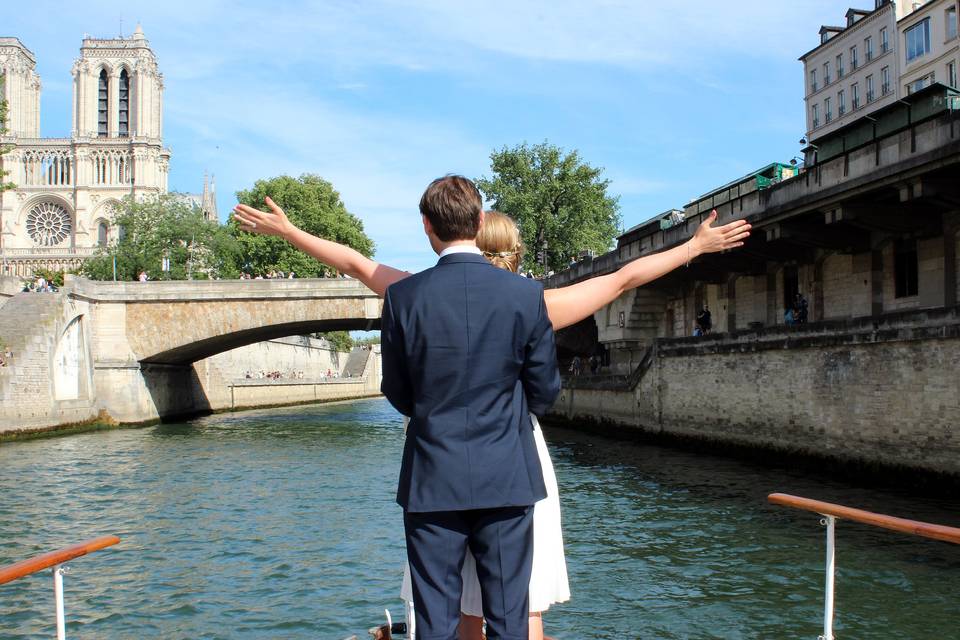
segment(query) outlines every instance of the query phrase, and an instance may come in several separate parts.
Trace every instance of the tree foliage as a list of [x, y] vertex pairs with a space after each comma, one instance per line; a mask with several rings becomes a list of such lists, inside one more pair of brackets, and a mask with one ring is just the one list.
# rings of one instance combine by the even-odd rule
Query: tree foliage
[[381, 337], [378, 335], [374, 335], [360, 338], [354, 340], [354, 346], [369, 346], [381, 344]]
[[42, 268], [34, 268], [31, 276], [35, 279], [42, 277], [49, 283], [55, 287], [60, 288], [64, 286], [65, 275], [66, 271], [58, 271]]
[[354, 345], [355, 344], [353, 339], [347, 331], [334, 331], [317, 334], [317, 337], [326, 339], [330, 344], [332, 348], [338, 352], [350, 352]]
[[594, 168], [582, 160], [576, 150], [566, 153], [560, 148], [546, 142], [531, 146], [525, 143], [513, 148], [504, 147], [490, 155], [492, 178], [482, 177], [475, 182], [493, 208], [511, 216], [518, 224], [526, 250], [523, 263], [525, 269], [541, 274], [549, 270], [559, 270], [567, 266], [571, 257], [586, 251], [603, 252], [608, 251], [620, 229], [619, 198], [606, 194], [610, 180], [601, 178], [603, 168]]
[[[239, 245], [227, 228], [204, 218], [202, 211], [176, 194], [168, 194], [142, 201], [127, 198], [113, 212], [111, 229], [116, 238], [83, 265], [83, 274], [92, 279], [109, 280], [113, 278], [113, 265], [116, 258], [116, 276], [118, 280], [136, 280], [141, 271], [145, 271], [151, 280], [169, 280], [231, 278], [239, 276], [236, 265], [240, 260]], [[165, 257], [170, 270], [163, 270]]]
[[[15, 188], [15, 185], [6, 181], [6, 176], [9, 175], [9, 171], [4, 170], [3, 163], [3, 156], [10, 151], [9, 145], [0, 145], [0, 193], [6, 190]], [[8, 108], [7, 102], [0, 97], [0, 136], [5, 135], [7, 131], [6, 127]], [[0, 73], [0, 96], [3, 96], [4, 81], [3, 73]]]
[[[252, 189], [238, 192], [238, 202], [260, 209], [265, 209], [264, 200], [268, 195], [283, 210], [294, 225], [311, 234], [350, 246], [368, 257], [374, 252], [374, 242], [365, 234], [362, 222], [347, 210], [338, 193], [329, 182], [316, 175], [305, 174], [297, 178], [282, 176], [256, 182]], [[282, 239], [240, 231], [236, 222], [232, 217], [228, 225], [240, 244], [243, 259], [240, 268], [253, 275], [264, 274], [272, 270], [292, 272], [298, 277], [320, 277], [336, 275], [334, 270], [300, 251]]]

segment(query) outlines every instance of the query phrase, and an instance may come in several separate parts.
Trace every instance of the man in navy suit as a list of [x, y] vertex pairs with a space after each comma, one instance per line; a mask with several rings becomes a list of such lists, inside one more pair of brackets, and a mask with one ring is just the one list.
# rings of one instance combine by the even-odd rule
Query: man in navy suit
[[467, 550], [475, 555], [489, 639], [528, 640], [528, 592], [532, 561], [532, 505], [546, 496], [529, 414], [543, 415], [556, 399], [560, 386], [553, 334], [540, 283], [490, 265], [474, 242], [483, 217], [481, 196], [470, 179], [449, 175], [431, 183], [419, 203], [425, 231], [440, 259], [436, 266], [398, 282], [387, 288], [382, 315], [383, 393], [397, 410], [410, 418], [401, 467], [397, 501], [403, 507], [408, 557], [411, 570], [418, 640], [452, 640], [456, 639], [462, 587], [461, 569]]

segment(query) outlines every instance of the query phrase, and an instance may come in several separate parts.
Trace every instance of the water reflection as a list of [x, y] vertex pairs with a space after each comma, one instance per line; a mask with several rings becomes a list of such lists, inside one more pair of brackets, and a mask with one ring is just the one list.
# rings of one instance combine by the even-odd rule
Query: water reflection
[[[75, 562], [66, 580], [69, 633], [72, 638], [136, 637], [205, 638], [343, 638], [379, 620], [384, 605], [396, 609], [403, 550], [400, 511], [393, 501], [403, 435], [398, 419], [385, 402], [378, 400], [213, 416], [191, 422], [2, 445], [0, 449], [0, 564], [108, 532], [123, 537], [121, 545]], [[723, 458], [623, 442], [547, 427], [560, 486], [572, 593], [572, 602], [552, 608], [545, 618], [549, 634], [559, 638], [765, 638], [816, 637], [821, 624], [824, 534], [815, 516], [765, 504], [766, 493], [784, 491], [947, 524], [960, 524], [955, 501], [928, 499], [893, 490], [877, 491], [796, 471], [768, 468]], [[842, 522], [838, 531], [838, 637], [952, 638], [957, 624], [952, 595], [960, 578], [960, 549]], [[52, 599], [48, 573], [0, 587], [0, 638], [38, 638], [52, 635]]]

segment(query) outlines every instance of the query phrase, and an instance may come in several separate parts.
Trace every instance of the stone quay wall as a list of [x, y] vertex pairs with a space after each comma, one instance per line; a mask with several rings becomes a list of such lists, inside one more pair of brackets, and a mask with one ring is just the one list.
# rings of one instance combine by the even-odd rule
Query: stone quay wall
[[[204, 397], [210, 411], [220, 411], [354, 399], [380, 395], [381, 370], [379, 349], [371, 350], [355, 349], [349, 353], [334, 354], [340, 356], [341, 372], [349, 366], [359, 374], [351, 377], [329, 378], [321, 377], [326, 369], [315, 369], [310, 376], [299, 379], [248, 379], [238, 375], [242, 370], [235, 367], [224, 367], [221, 354], [193, 364], [194, 396]], [[260, 349], [267, 349], [280, 363], [285, 358], [304, 358], [302, 353], [290, 353], [290, 349], [298, 347], [294, 344], [282, 349], [282, 342], [271, 346], [261, 343], [247, 347], [248, 355]], [[320, 361], [324, 355], [308, 354]], [[236, 360], [227, 360], [227, 364], [236, 365]], [[246, 358], [242, 355], [239, 360], [243, 362]]]
[[809, 325], [798, 329], [778, 328], [713, 337], [657, 340], [649, 366], [633, 387], [626, 377], [567, 379], [552, 415], [580, 422], [603, 422], [617, 429], [636, 430], [640, 433], [816, 457], [873, 466], [889, 466], [960, 476], [960, 377], [956, 374], [960, 355], [960, 307], [949, 310]]

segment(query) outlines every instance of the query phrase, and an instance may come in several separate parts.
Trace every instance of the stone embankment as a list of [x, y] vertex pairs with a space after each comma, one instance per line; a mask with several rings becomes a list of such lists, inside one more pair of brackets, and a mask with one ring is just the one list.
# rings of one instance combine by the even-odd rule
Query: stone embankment
[[905, 468], [960, 477], [960, 378], [956, 375], [960, 354], [960, 307], [943, 311], [915, 312], [841, 322], [828, 322], [692, 338], [656, 339], [631, 375], [568, 378], [552, 413], [557, 417], [669, 439], [694, 440], [761, 451], [774, 451], [872, 466]]
[[[76, 309], [61, 293], [20, 293], [6, 299], [0, 308], [0, 347], [4, 354], [4, 366], [0, 368], [0, 435], [9, 430], [27, 430], [42, 429], [56, 424], [69, 425], [91, 421], [98, 417], [99, 409], [92, 397], [92, 374], [79, 357], [80, 349], [76, 348], [75, 321]], [[51, 336], [68, 336], [66, 343]]]
[[380, 360], [378, 351], [356, 348], [348, 355], [343, 372], [337, 377], [307, 377], [300, 379], [241, 378], [236, 376], [237, 371], [223, 368], [217, 364], [217, 358], [210, 358], [195, 364], [196, 377], [211, 411], [222, 411], [354, 399], [380, 395]]
[[[368, 302], [369, 292], [351, 289], [341, 281], [298, 282], [296, 292], [287, 281], [279, 292], [262, 286], [241, 289], [234, 283], [184, 288], [181, 283], [132, 289], [138, 296], [123, 297], [129, 287], [74, 280], [57, 293], [22, 293], [19, 279], [0, 277], [0, 437], [51, 431], [97, 422], [135, 424], [212, 411], [359, 398], [379, 395], [379, 348], [337, 354], [325, 341], [277, 335], [280, 331], [337, 329], [336, 319], [320, 319], [318, 326], [299, 319], [306, 312], [298, 306], [294, 323], [265, 329], [264, 340], [256, 341], [252, 331], [260, 331], [255, 318], [246, 318], [254, 330], [228, 326], [234, 298], [264, 298], [258, 304], [266, 321], [277, 319], [270, 311], [290, 308], [289, 297], [311, 295], [320, 313], [345, 315], [348, 329], [378, 313]], [[139, 305], [157, 313], [191, 302], [165, 300], [182, 289], [198, 298], [195, 314], [201, 314], [218, 294], [223, 319], [219, 346], [201, 336], [196, 341], [209, 357], [168, 362], [138, 356], [132, 347], [151, 334], [149, 325], [131, 323], [129, 310]], [[183, 335], [198, 324], [162, 325], [163, 317], [153, 321], [169, 335]], [[239, 341], [229, 334], [233, 331], [242, 333]], [[231, 349], [231, 341], [244, 344]]]

